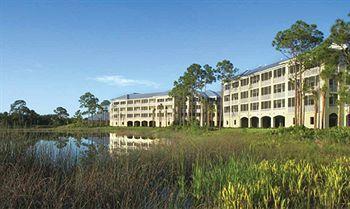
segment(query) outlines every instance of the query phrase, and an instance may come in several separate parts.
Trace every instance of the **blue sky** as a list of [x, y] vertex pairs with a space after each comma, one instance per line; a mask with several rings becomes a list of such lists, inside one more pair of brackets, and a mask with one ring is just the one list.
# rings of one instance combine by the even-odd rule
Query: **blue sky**
[[[25, 99], [29, 107], [40, 113], [52, 113], [57, 106], [64, 106], [72, 115], [79, 108], [78, 97], [89, 90], [101, 100], [113, 98], [125, 93], [161, 91], [170, 89], [173, 83], [191, 63], [215, 65], [219, 60], [228, 59], [237, 67], [243, 70], [253, 68], [280, 60], [283, 56], [272, 47], [271, 43], [276, 33], [288, 27], [300, 18], [309, 23], [316, 23], [326, 36], [336, 18], [345, 18], [350, 11], [350, 4], [349, 0], [309, 1], [275, 1], [271, 0], [261, 1], [132, 1], [31, 1], [15, 1], [5, 0], [0, 3], [0, 112], [8, 111], [10, 104], [17, 99]], [[219, 89], [217, 84], [211, 88]]]

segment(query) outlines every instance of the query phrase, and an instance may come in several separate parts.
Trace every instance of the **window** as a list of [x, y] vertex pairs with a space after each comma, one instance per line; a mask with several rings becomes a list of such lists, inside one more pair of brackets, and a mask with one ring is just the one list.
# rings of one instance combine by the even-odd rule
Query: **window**
[[295, 66], [290, 66], [289, 69], [289, 74], [293, 74], [299, 71], [300, 69], [300, 65], [293, 65]]
[[236, 125], [236, 120], [234, 120], [234, 125]]
[[127, 100], [127, 104], [133, 104], [133, 100], [129, 100], [128, 102]]
[[255, 103], [251, 103], [250, 106], [250, 110], [258, 110], [259, 108], [259, 103], [257, 102]]
[[281, 100], [274, 100], [274, 108], [281, 108], [285, 107], [285, 100], [283, 99], [279, 99]]
[[150, 104], [151, 103], [153, 103], [157, 100], [153, 99], [149, 99]]
[[247, 79], [242, 79], [241, 82], [241, 86], [245, 86], [249, 84], [249, 78], [245, 78]]
[[304, 103], [307, 107], [308, 106], [314, 105], [314, 100], [313, 96], [305, 96]]
[[254, 89], [250, 91], [251, 98], [252, 97], [258, 97], [259, 95], [259, 89]]
[[248, 97], [248, 91], [243, 91], [245, 92], [241, 92], [241, 99], [249, 98]]
[[127, 114], [127, 118], [132, 118], [133, 116], [133, 114]]
[[266, 86], [268, 87], [263, 87], [261, 90], [261, 94], [264, 95], [272, 94], [271, 93], [271, 86]]
[[329, 79], [329, 85], [330, 91], [334, 91], [332, 92], [337, 91], [337, 83], [335, 79]]
[[281, 77], [285, 75], [285, 67], [281, 68], [274, 70], [274, 78], [276, 78]]
[[270, 109], [271, 107], [271, 101], [263, 101], [265, 102], [261, 102], [261, 109]]
[[248, 111], [248, 104], [241, 104], [241, 111]]
[[274, 85], [274, 93], [280, 93], [285, 91], [285, 85], [283, 82], [282, 84], [278, 84]]
[[226, 95], [225, 94], [224, 99], [225, 102], [229, 101], [230, 97], [230, 95]]
[[238, 112], [238, 105], [233, 105], [232, 108], [232, 112]]
[[141, 107], [141, 110], [148, 110], [148, 109], [147, 105], [146, 107]]
[[134, 114], [134, 117], [140, 117], [140, 114]]
[[232, 100], [238, 100], [238, 93], [234, 93], [233, 95], [232, 93]]
[[230, 106], [226, 106], [225, 108], [224, 106], [224, 113], [229, 113], [230, 111]]
[[125, 108], [120, 108], [120, 111], [125, 111]]
[[164, 102], [164, 99], [157, 99], [157, 102]]
[[250, 83], [253, 84], [259, 82], [260, 78], [260, 75], [256, 75], [251, 77], [250, 78]]
[[261, 74], [261, 80], [264, 81], [271, 79], [272, 75], [272, 71], [268, 72]]
[[288, 84], [288, 91], [292, 91], [295, 90], [295, 84], [293, 82], [289, 81]]
[[113, 105], [118, 105], [120, 103], [118, 102], [114, 102]]
[[125, 105], [127, 103], [125, 101], [121, 101], [120, 103], [121, 105]]
[[227, 83], [224, 87], [225, 90], [229, 90], [230, 89], [230, 85], [228, 84]]
[[310, 117], [310, 124], [313, 125], [314, 123], [314, 117]]
[[127, 111], [133, 111], [133, 107], [129, 107], [128, 106]]
[[330, 94], [329, 99], [329, 105], [331, 106], [335, 106], [337, 102], [337, 99], [338, 95], [336, 94]]
[[142, 112], [141, 117], [148, 117], [148, 113], [143, 113]]
[[144, 99], [140, 102], [143, 103], [148, 103], [148, 99]]
[[166, 98], [166, 102], [173, 101], [173, 98]]
[[234, 88], [238, 88], [239, 86], [239, 82], [237, 81], [233, 83], [232, 86]]
[[140, 107], [134, 107], [135, 112], [136, 111], [140, 110]]
[[307, 87], [311, 88], [317, 86], [319, 82], [319, 76], [314, 76], [306, 78], [305, 79], [304, 81], [306, 86]]
[[134, 100], [134, 104], [136, 104], [140, 103], [140, 100]]
[[292, 98], [288, 98], [288, 107], [294, 107], [295, 105], [295, 98], [294, 97]]

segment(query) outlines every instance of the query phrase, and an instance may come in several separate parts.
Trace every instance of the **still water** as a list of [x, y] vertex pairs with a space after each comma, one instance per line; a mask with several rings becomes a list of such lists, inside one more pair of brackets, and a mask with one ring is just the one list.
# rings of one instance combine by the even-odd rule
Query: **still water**
[[77, 159], [84, 156], [91, 154], [98, 154], [104, 152], [119, 154], [126, 154], [135, 150], [147, 150], [156, 145], [160, 143], [160, 139], [147, 137], [127, 135], [119, 135], [115, 133], [108, 134], [104, 134], [96, 136], [86, 136], [82, 137], [74, 136], [66, 136], [52, 137], [46, 136], [43, 138], [38, 139], [36, 143], [29, 149], [37, 154], [37, 155], [44, 154], [52, 160], [56, 160], [59, 158], [66, 158]]

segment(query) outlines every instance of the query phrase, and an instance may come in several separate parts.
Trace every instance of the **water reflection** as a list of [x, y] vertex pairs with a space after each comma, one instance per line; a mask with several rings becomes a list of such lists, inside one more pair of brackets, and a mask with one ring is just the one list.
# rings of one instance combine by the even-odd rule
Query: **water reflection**
[[122, 136], [115, 133], [108, 134], [104, 134], [92, 136], [65, 136], [53, 137], [47, 136], [38, 140], [33, 147], [29, 148], [34, 150], [37, 156], [43, 156], [43, 153], [47, 157], [54, 161], [60, 158], [69, 158], [73, 160], [77, 160], [81, 157], [89, 156], [93, 155], [97, 155], [105, 151], [118, 154], [127, 153], [133, 150], [139, 149], [140, 150], [147, 150], [158, 143], [159, 139], [148, 137], [137, 136], [129, 135], [124, 135]]
[[146, 150], [148, 149], [159, 142], [159, 139], [152, 138], [148, 137], [134, 136], [127, 135], [129, 136], [121, 136], [114, 133], [110, 133], [109, 148], [111, 152], [128, 152], [128, 150], [141, 149]]

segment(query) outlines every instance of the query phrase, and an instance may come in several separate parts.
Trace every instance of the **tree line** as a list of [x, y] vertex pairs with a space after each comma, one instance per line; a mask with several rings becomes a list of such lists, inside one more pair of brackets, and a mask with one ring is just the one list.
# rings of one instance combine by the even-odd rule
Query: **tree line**
[[[42, 115], [38, 114], [35, 110], [28, 108], [26, 100], [17, 100], [13, 102], [10, 106], [10, 110], [7, 112], [0, 113], [0, 128], [20, 128], [43, 127], [53, 127], [71, 124], [73, 123], [79, 125], [107, 125], [108, 120], [108, 116], [106, 116], [110, 104], [110, 100], [103, 100], [100, 104], [98, 98], [91, 93], [87, 92], [79, 98], [80, 107], [71, 118], [66, 108], [60, 106], [54, 109], [52, 114], [46, 114]], [[94, 118], [94, 117], [98, 116], [98, 119]]]

